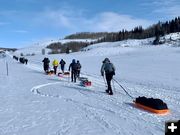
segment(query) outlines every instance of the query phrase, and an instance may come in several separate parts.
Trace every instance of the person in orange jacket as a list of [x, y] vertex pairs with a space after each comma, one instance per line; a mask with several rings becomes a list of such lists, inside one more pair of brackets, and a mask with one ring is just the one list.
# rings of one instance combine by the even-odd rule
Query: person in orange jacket
[[59, 64], [58, 60], [55, 59], [52, 64], [53, 65], [54, 73], [55, 75], [57, 72], [57, 68]]

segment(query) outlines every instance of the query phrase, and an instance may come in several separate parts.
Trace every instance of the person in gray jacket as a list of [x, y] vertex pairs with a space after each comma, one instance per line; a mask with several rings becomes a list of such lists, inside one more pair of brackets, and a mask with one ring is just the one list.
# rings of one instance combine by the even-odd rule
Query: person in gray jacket
[[106, 82], [107, 80], [108, 89], [106, 91], [109, 95], [113, 95], [111, 84], [111, 81], [113, 77], [114, 74], [115, 76], [115, 68], [113, 64], [112, 64], [108, 58], [105, 58], [102, 65], [101, 70], [101, 75], [104, 76], [104, 72], [105, 72]]

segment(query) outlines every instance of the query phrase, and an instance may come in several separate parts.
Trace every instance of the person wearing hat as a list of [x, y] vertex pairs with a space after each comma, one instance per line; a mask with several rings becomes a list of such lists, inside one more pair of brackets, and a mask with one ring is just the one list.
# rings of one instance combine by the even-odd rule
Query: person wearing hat
[[108, 58], [105, 58], [103, 62], [101, 63], [103, 63], [101, 67], [101, 74], [104, 78], [104, 74], [105, 72], [105, 77], [107, 82], [108, 88], [106, 91], [109, 95], [113, 95], [113, 93], [111, 85], [111, 80], [113, 79], [113, 75], [115, 75], [115, 68], [113, 64], [112, 64]]

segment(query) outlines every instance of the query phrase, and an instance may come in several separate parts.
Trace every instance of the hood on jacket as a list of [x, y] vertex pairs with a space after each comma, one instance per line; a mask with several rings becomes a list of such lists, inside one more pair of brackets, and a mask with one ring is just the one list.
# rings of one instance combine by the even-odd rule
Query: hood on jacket
[[74, 58], [72, 61], [72, 63], [75, 63], [76, 62]]
[[109, 58], [105, 58], [103, 61], [103, 63], [109, 63], [110, 62]]

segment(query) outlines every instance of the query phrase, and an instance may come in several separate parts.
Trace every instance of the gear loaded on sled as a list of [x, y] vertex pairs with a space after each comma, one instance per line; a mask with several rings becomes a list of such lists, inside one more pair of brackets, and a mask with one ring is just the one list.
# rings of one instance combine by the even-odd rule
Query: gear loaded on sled
[[59, 72], [58, 75], [60, 77], [69, 77], [70, 76], [70, 72]]
[[138, 97], [134, 102], [136, 106], [143, 109], [153, 113], [160, 114], [168, 114], [170, 112], [168, 108], [166, 103], [165, 103], [160, 99], [149, 98], [143, 97]]
[[134, 102], [135, 106], [141, 109], [144, 109], [145, 110], [156, 114], [165, 115], [170, 113], [170, 111], [167, 106], [168, 105], [161, 100], [162, 99], [157, 99], [151, 98], [141, 97], [135, 98], [130, 95], [127, 91], [117, 80], [113, 79], [124, 91], [127, 95], [128, 96], [132, 99], [133, 99], [133, 104]]
[[49, 75], [54, 75], [54, 70], [49, 70], [51, 71], [47, 71], [46, 74]]
[[92, 85], [91, 81], [87, 80], [89, 79], [85, 77], [79, 77], [80, 83], [82, 86], [87, 87]]

